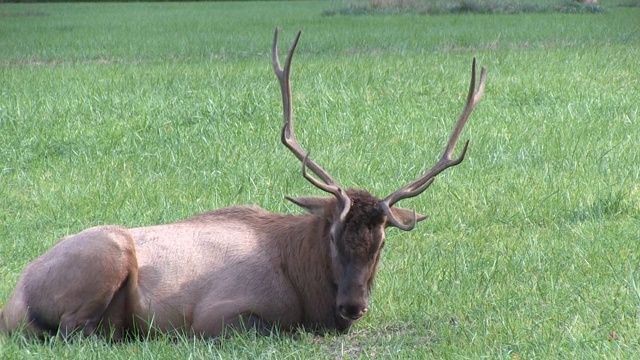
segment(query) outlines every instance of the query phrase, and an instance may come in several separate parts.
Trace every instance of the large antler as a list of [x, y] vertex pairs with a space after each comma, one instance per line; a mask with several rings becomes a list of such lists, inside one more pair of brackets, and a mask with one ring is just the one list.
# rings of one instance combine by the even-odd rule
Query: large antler
[[[339, 219], [332, 231], [335, 238], [339, 237], [339, 233], [342, 229], [351, 205], [351, 201], [337, 181], [332, 178], [330, 174], [323, 169], [313, 160], [308, 155], [297, 142], [293, 127], [293, 111], [291, 99], [290, 70], [292, 59], [302, 31], [299, 31], [289, 51], [285, 61], [284, 69], [281, 67], [278, 56], [278, 27], [275, 31], [272, 50], [273, 67], [280, 84], [282, 96], [284, 120], [284, 124], [281, 134], [281, 141], [302, 163], [302, 168], [303, 176], [315, 186], [324, 191], [332, 194], [338, 199], [340, 212]], [[306, 168], [308, 167], [322, 182], [319, 181], [307, 173]]]
[[391, 194], [380, 203], [390, 222], [395, 226], [403, 230], [411, 230], [415, 226], [417, 219], [414, 211], [414, 220], [408, 224], [404, 224], [395, 217], [390, 209], [394, 204], [403, 199], [414, 197], [422, 193], [433, 181], [436, 176], [447, 168], [457, 165], [462, 162], [466, 153], [468, 147], [469, 141], [467, 140], [460, 156], [456, 158], [452, 158], [455, 147], [462, 131], [469, 117], [480, 100], [484, 91], [486, 68], [482, 67], [478, 88], [476, 89], [476, 61], [474, 57], [472, 67], [472, 73], [470, 85], [466, 103], [451, 135], [443, 155], [437, 163], [423, 175], [411, 183]]

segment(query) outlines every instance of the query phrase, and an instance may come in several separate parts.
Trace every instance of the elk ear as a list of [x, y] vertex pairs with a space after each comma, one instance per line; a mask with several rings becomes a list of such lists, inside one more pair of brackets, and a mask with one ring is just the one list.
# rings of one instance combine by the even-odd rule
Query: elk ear
[[331, 220], [333, 219], [333, 212], [335, 205], [335, 197], [293, 197], [285, 196], [286, 199], [301, 207], [306, 210], [311, 214]]
[[[415, 213], [416, 222], [422, 221], [428, 218], [428, 215], [422, 215], [414, 212], [415, 211], [397, 207], [391, 207], [391, 211], [396, 219], [397, 219], [404, 224], [408, 224], [412, 223]], [[392, 226], [394, 225], [387, 221], [386, 226]]]

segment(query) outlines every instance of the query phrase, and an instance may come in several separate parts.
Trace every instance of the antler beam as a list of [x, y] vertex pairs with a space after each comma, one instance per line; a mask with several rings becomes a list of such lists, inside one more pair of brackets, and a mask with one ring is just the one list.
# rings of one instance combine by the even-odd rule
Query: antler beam
[[[301, 32], [298, 32], [286, 58], [284, 68], [281, 67], [278, 55], [278, 28], [276, 28], [274, 36], [272, 51], [273, 69], [279, 81], [281, 89], [283, 106], [284, 124], [281, 134], [281, 141], [302, 163], [302, 168], [303, 176], [316, 187], [335, 196], [339, 202], [341, 211], [339, 217], [340, 220], [335, 228], [335, 237], [340, 232], [351, 206], [351, 200], [336, 180], [313, 160], [308, 155], [299, 144], [295, 136], [293, 124], [293, 110], [291, 96], [290, 73], [291, 64], [293, 57]], [[307, 166], [322, 182], [309, 175], [306, 170]]]
[[413, 229], [416, 223], [416, 215], [410, 224], [405, 224], [399, 221], [393, 214], [390, 208], [396, 203], [403, 199], [414, 197], [425, 191], [439, 173], [450, 167], [457, 165], [463, 161], [468, 147], [469, 141], [467, 140], [459, 157], [452, 158], [458, 140], [463, 129], [475, 107], [480, 101], [484, 91], [485, 86], [486, 68], [482, 67], [480, 77], [479, 83], [476, 91], [476, 60], [474, 57], [472, 65], [472, 73], [470, 85], [466, 103], [459, 117], [442, 156], [438, 162], [430, 169], [420, 177], [404, 187], [391, 194], [381, 202], [383, 209], [389, 220], [394, 226], [407, 231]]

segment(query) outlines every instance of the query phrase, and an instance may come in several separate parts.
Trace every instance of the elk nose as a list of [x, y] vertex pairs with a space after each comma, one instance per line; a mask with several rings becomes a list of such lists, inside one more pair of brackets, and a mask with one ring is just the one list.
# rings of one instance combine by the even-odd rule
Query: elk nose
[[341, 305], [338, 309], [340, 316], [348, 320], [358, 320], [368, 311], [368, 307], [363, 307], [352, 305]]

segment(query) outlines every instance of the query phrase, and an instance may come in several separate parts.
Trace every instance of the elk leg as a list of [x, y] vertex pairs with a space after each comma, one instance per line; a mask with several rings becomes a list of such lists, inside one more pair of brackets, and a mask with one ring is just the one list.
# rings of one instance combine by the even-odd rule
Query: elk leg
[[102, 323], [101, 330], [114, 329], [114, 336], [118, 336], [132, 320], [132, 316], [128, 314], [137, 296], [137, 263], [133, 238], [127, 229], [115, 226], [103, 226], [91, 228], [63, 239], [48, 251], [28, 265], [20, 279], [2, 314], [5, 330], [10, 333], [24, 327], [28, 333], [40, 336], [46, 333], [54, 334], [58, 331], [64, 335], [78, 331], [89, 335]]
[[267, 336], [271, 334], [274, 326], [260, 317], [254, 314], [245, 314], [243, 315], [239, 315], [230, 321], [225, 322], [224, 331], [229, 332], [229, 331], [234, 332], [243, 333], [248, 331], [253, 330], [262, 335]]
[[243, 333], [253, 329], [262, 334], [267, 335], [271, 334], [273, 328], [272, 324], [253, 312], [240, 310], [243, 308], [250, 308], [239, 305], [243, 300], [232, 300], [211, 304], [207, 304], [194, 312], [194, 320], [191, 326], [193, 333], [206, 338], [216, 337], [222, 335], [224, 336], [236, 332]]
[[104, 334], [110, 335], [115, 340], [122, 339], [126, 334], [134, 331], [134, 304], [137, 304], [139, 298], [138, 291], [137, 274], [138, 270], [137, 265], [129, 267], [129, 275], [123, 284], [114, 295], [103, 316], [102, 330]]

